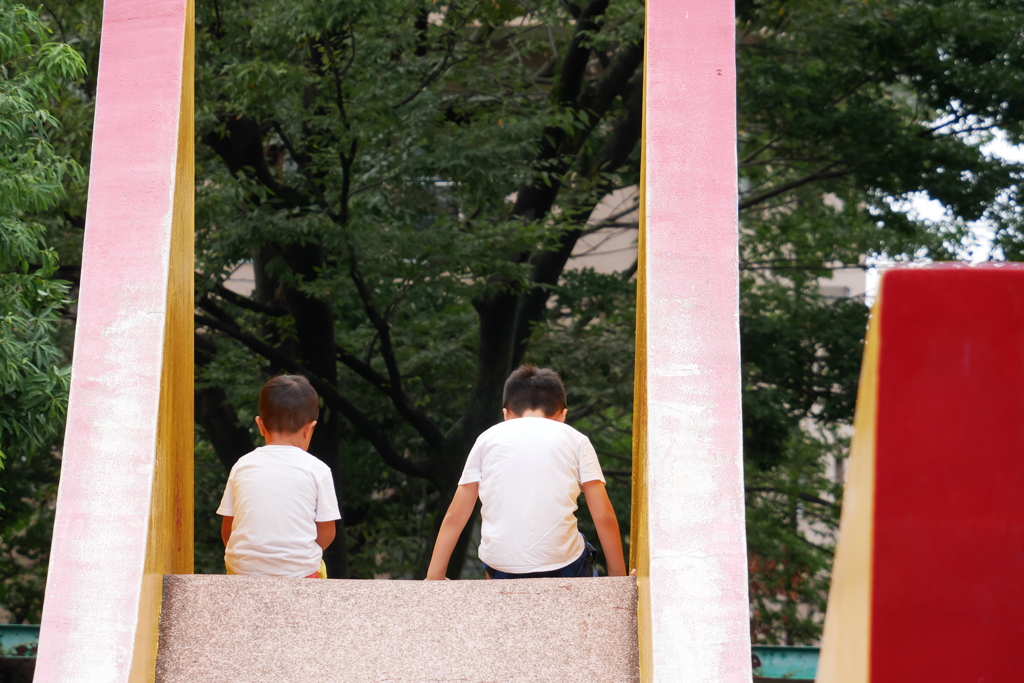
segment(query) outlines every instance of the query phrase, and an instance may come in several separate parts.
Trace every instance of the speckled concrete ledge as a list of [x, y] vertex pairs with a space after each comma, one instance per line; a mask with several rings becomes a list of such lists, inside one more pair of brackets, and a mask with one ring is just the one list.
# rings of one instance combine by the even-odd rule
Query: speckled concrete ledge
[[638, 669], [635, 579], [624, 578], [422, 582], [286, 579], [234, 576], [165, 576], [157, 673], [158, 683], [322, 683], [333, 681], [441, 682], [498, 683], [525, 681], [632, 683], [639, 680]]

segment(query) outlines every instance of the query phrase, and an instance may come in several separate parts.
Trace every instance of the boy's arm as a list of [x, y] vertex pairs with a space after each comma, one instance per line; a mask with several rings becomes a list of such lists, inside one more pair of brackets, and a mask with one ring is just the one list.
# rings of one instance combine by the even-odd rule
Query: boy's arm
[[317, 531], [316, 542], [324, 551], [334, 541], [336, 534], [336, 524], [334, 520], [322, 522], [315, 522]]
[[618, 522], [606, 490], [604, 482], [596, 479], [582, 484], [588, 508], [595, 525], [601, 546], [605, 556], [609, 576], [626, 576], [626, 570]]
[[231, 534], [233, 521], [233, 516], [224, 516], [222, 519], [221, 534], [222, 540], [225, 546], [226, 547]]
[[460, 535], [473, 512], [478, 496], [479, 482], [459, 485], [442, 523], [435, 544], [426, 579], [431, 580], [444, 580], [449, 560]]

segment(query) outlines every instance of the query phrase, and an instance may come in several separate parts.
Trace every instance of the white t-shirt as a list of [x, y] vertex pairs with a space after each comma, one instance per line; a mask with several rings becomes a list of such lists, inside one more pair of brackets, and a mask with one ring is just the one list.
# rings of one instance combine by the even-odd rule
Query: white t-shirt
[[497, 570], [514, 573], [547, 571], [564, 567], [578, 558], [584, 552], [584, 542], [578, 531], [575, 513], [582, 483], [595, 480], [605, 481], [594, 449], [588, 438], [567, 424], [541, 417], [524, 417], [507, 420], [492, 427], [479, 436], [469, 455], [459, 485], [479, 482], [479, 495], [482, 506], [482, 523], [479, 556], [484, 563]]
[[261, 447], [239, 459], [232, 468], [217, 515], [233, 517], [232, 532], [225, 551], [225, 561], [229, 569], [236, 574], [287, 577], [305, 577], [319, 570], [323, 551], [316, 542], [316, 522], [336, 520], [341, 518], [330, 468], [320, 460], [299, 448], [285, 445], [270, 445]]

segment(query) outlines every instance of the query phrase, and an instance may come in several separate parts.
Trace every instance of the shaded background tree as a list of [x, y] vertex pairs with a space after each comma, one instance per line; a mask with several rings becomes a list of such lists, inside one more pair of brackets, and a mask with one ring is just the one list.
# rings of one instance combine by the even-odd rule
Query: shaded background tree
[[[949, 2], [800, 2], [747, 0], [738, 3], [739, 129], [743, 285], [741, 330], [745, 376], [744, 419], [754, 638], [786, 643], [808, 642], [819, 634], [841, 486], [826, 471], [831, 456], [845, 457], [866, 313], [860, 302], [823, 300], [816, 280], [838, 266], [863, 266], [869, 257], [944, 260], [965, 256], [971, 221], [983, 220], [995, 229], [999, 243], [1019, 239], [1021, 166], [987, 154], [981, 146], [998, 133], [1018, 145], [1024, 132], [1024, 64], [1023, 9], [1018, 3], [960, 0]], [[945, 217], [935, 223], [906, 212], [908, 201], [921, 191], [945, 205]], [[1011, 247], [992, 256], [1017, 258]]]
[[[422, 575], [436, 523], [455, 489], [466, 453], [478, 434], [499, 419], [502, 382], [527, 355], [531, 336], [548, 321], [549, 304], [571, 251], [597, 204], [609, 191], [634, 183], [640, 124], [641, 3], [624, 3], [611, 13], [607, 2], [538, 5], [527, 12], [517, 3], [453, 3], [446, 6], [404, 1], [364, 3], [219, 3], [200, 15], [200, 136], [213, 155], [203, 158], [199, 242], [198, 358], [206, 379], [198, 393], [198, 422], [226, 465], [240, 453], [241, 432], [252, 416], [234, 420], [236, 402], [255, 394], [255, 381], [268, 372], [303, 372], [320, 391], [325, 407], [310, 450], [332, 466], [344, 504], [354, 553], [368, 540], [362, 529], [385, 519], [393, 525], [396, 505], [420, 514], [401, 575]], [[608, 407], [598, 399], [578, 403], [587, 386], [582, 368], [564, 366], [566, 383], [577, 387], [574, 421]], [[226, 276], [243, 262], [254, 267], [254, 290], [244, 297], [225, 287]], [[333, 574], [351, 573], [339, 549], [328, 561]], [[222, 369], [248, 361], [251, 372], [228, 379]], [[469, 538], [466, 533], [450, 572], [458, 577]], [[629, 278], [604, 277], [627, 293]]]

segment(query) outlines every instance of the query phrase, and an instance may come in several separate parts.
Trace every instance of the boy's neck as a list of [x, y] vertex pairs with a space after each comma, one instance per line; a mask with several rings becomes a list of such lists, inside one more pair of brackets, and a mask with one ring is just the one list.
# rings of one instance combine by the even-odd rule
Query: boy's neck
[[293, 446], [305, 450], [307, 444], [303, 443], [302, 435], [299, 433], [270, 433], [265, 438], [265, 442], [267, 446]]
[[309, 422], [298, 430], [293, 432], [285, 432], [272, 430], [268, 429], [260, 416], [256, 416], [255, 421], [263, 438], [268, 446], [276, 445], [283, 446], [291, 446], [296, 447], [304, 451], [308, 451], [309, 446], [314, 429], [316, 425], [316, 421]]
[[564, 409], [552, 415], [546, 414], [543, 409], [526, 409], [521, 414], [517, 414], [508, 409], [503, 409], [504, 420], [507, 421], [513, 419], [529, 417], [549, 419], [554, 421], [565, 422], [567, 411]]

